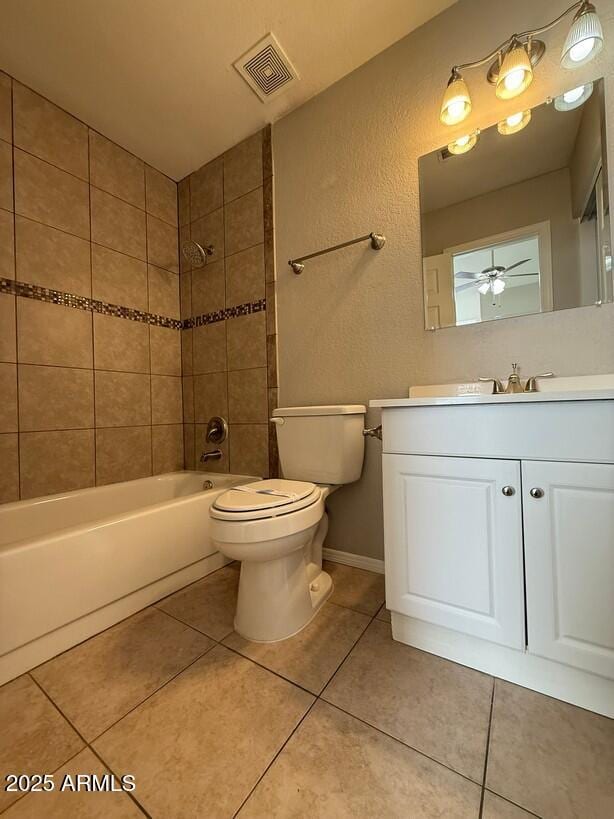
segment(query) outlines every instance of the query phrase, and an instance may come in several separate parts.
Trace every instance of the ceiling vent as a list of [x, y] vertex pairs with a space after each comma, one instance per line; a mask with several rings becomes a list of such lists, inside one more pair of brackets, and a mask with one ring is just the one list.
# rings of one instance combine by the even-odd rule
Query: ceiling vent
[[267, 102], [285, 90], [299, 79], [298, 73], [272, 33], [269, 33], [233, 64], [236, 69], [262, 102]]

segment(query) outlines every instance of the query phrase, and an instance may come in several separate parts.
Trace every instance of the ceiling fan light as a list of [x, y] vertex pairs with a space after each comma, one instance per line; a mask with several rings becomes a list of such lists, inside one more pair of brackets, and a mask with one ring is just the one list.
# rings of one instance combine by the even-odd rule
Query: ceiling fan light
[[531, 119], [531, 111], [529, 108], [528, 110], [511, 115], [497, 124], [498, 132], [503, 135], [509, 135], [517, 133], [525, 128], [529, 123]]
[[452, 154], [457, 155], [461, 155], [466, 153], [473, 149], [477, 143], [479, 134], [479, 130], [460, 137], [448, 144], [448, 151]]
[[533, 80], [533, 69], [525, 45], [516, 39], [511, 45], [504, 57], [498, 76], [496, 86], [496, 96], [503, 100], [511, 99], [525, 91]]
[[593, 83], [590, 82], [563, 93], [554, 99], [554, 106], [557, 111], [569, 111], [579, 107], [585, 103], [591, 97], [593, 90]]
[[490, 288], [490, 283], [491, 282], [487, 281], [479, 285], [478, 290], [480, 294], [485, 295], [489, 292]]
[[498, 295], [502, 293], [505, 289], [506, 284], [504, 280], [497, 277], [491, 284], [492, 291], [494, 295]]
[[594, 5], [585, 1], [576, 14], [566, 38], [561, 55], [561, 64], [563, 68], [574, 69], [591, 61], [601, 50], [603, 46], [603, 30]]
[[457, 71], [453, 70], [443, 97], [440, 114], [440, 119], [443, 124], [448, 125], [454, 125], [460, 123], [470, 114], [472, 106], [468, 88], [463, 78]]

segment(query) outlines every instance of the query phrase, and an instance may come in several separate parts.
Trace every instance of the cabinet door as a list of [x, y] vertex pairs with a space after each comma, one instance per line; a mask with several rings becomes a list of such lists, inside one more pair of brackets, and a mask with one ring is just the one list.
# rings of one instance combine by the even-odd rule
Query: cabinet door
[[[469, 458], [454, 458], [384, 454], [383, 459], [387, 605], [393, 611], [515, 648], [524, 648], [524, 615], [520, 465], [519, 461]], [[511, 487], [514, 494], [503, 494], [504, 487]]]
[[[614, 679], [614, 465], [542, 462], [522, 462], [523, 477], [528, 639], [529, 652]], [[531, 489], [540, 491], [544, 496], [532, 497]]]

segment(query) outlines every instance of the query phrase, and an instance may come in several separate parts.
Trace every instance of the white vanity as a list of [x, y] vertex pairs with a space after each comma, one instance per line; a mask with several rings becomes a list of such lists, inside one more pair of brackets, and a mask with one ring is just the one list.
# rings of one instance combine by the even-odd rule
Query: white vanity
[[386, 592], [386, 603], [391, 612], [394, 639], [603, 714], [614, 717], [614, 381], [599, 380], [559, 379], [548, 383], [546, 392], [499, 395], [438, 395], [372, 401], [370, 406], [382, 408]]

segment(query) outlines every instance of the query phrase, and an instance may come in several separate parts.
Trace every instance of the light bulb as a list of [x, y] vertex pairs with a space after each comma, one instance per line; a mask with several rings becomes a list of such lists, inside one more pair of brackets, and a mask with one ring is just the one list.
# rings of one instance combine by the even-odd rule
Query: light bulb
[[479, 134], [479, 130], [460, 137], [448, 144], [448, 149], [451, 154], [460, 155], [468, 152], [476, 145]]
[[506, 285], [504, 280], [497, 278], [492, 283], [492, 291], [494, 295], [500, 295], [504, 290]]
[[504, 84], [506, 88], [510, 91], [516, 90], [521, 86], [525, 76], [525, 71], [519, 68], [513, 71], [507, 75], [504, 79]]
[[481, 284], [478, 288], [478, 290], [482, 295], [486, 295], [490, 289], [490, 282], [488, 281]]
[[554, 106], [557, 111], [569, 111], [579, 107], [585, 103], [591, 97], [593, 90], [593, 83], [590, 82], [565, 92], [554, 99]]
[[526, 46], [518, 40], [514, 38], [501, 63], [496, 86], [496, 96], [501, 99], [511, 99], [526, 90], [533, 80], [533, 70]]
[[513, 128], [521, 122], [523, 116], [523, 112], [519, 112], [506, 118], [506, 123], [508, 127]]
[[441, 122], [447, 125], [454, 125], [459, 123], [465, 119], [471, 111], [471, 101], [467, 86], [461, 75], [455, 70], [453, 70], [443, 97], [440, 113], [440, 118]]
[[577, 63], [584, 61], [594, 48], [595, 44], [595, 38], [587, 38], [587, 39], [571, 47], [569, 51], [569, 57], [572, 62]]
[[565, 41], [561, 55], [561, 66], [567, 69], [573, 69], [589, 62], [600, 52], [603, 46], [603, 32], [601, 24], [593, 4], [589, 2], [584, 2], [576, 14]]
[[581, 97], [584, 92], [585, 85], [581, 85], [576, 88], [566, 92], [563, 94], [563, 98], [564, 102], [570, 104], [577, 101]]
[[498, 123], [497, 128], [500, 134], [505, 135], [510, 135], [518, 132], [525, 128], [529, 123], [531, 119], [531, 110], [526, 110], [511, 115]]

